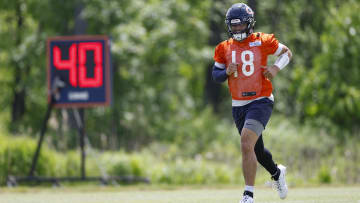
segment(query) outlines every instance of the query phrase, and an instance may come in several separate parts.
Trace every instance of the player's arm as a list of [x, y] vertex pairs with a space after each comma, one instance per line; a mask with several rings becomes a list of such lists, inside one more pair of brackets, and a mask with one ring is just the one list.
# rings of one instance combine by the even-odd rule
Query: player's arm
[[225, 64], [220, 63], [216, 62], [215, 62], [213, 66], [212, 73], [212, 77], [215, 82], [221, 83], [225, 81], [226, 81], [226, 80], [228, 76], [226, 72], [226, 69]]
[[262, 67], [265, 69], [263, 73], [266, 78], [271, 79], [275, 77], [279, 71], [286, 67], [290, 61], [292, 57], [292, 53], [291, 51], [286, 45], [279, 43], [279, 44], [278, 48], [274, 54], [275, 56], [279, 56], [278, 57], [273, 65]]
[[212, 77], [215, 82], [221, 83], [225, 81], [226, 81], [227, 78], [237, 70], [237, 64], [232, 63], [227, 65], [229, 66], [227, 68], [226, 66], [225, 48], [223, 43], [221, 43], [216, 46], [214, 56], [214, 60], [215, 62], [212, 71]]
[[229, 76], [234, 73], [237, 69], [237, 64], [232, 63], [226, 68], [225, 69], [225, 64], [220, 64], [222, 63], [215, 62], [213, 66], [212, 75], [214, 81], [220, 83], [225, 82], [228, 77]]

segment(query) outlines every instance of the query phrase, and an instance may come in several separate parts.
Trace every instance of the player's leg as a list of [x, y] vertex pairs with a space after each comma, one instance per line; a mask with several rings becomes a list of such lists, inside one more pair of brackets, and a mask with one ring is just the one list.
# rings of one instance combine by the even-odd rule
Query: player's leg
[[[254, 189], [255, 180], [256, 174], [257, 162], [256, 155], [254, 149], [258, 139], [264, 129], [264, 125], [258, 120], [261, 120], [264, 113], [258, 105], [263, 103], [258, 101], [255, 101], [247, 105], [239, 107], [233, 107], [233, 114], [234, 120], [239, 131], [241, 135], [242, 164], [243, 173], [245, 181], [245, 187], [243, 200], [247, 198], [252, 200]], [[267, 117], [268, 113], [265, 113]]]
[[261, 135], [258, 140], [255, 146], [255, 151], [258, 162], [271, 174], [271, 178], [274, 180], [274, 184], [275, 188], [278, 192], [280, 198], [282, 199], [286, 198], [287, 194], [287, 187], [285, 179], [286, 169], [286, 167], [279, 165], [277, 166], [273, 160], [270, 151], [265, 148], [263, 142], [262, 135]]
[[259, 121], [252, 119], [246, 119], [243, 128], [241, 132], [241, 140], [242, 160], [242, 164], [243, 174], [245, 181], [245, 187], [244, 194], [242, 202], [247, 202], [243, 200], [252, 197], [253, 199], [253, 196], [255, 181], [257, 165], [257, 161], [254, 149], [256, 143], [260, 135], [263, 130], [263, 125]]
[[[250, 107], [249, 112], [250, 112], [248, 116], [246, 117], [251, 118], [257, 120], [263, 125], [264, 129], [261, 130], [264, 130], [270, 118], [272, 111], [273, 107], [273, 103], [271, 100], [267, 99], [262, 99], [258, 101], [255, 101], [253, 105]], [[264, 147], [263, 138], [261, 133], [256, 143], [254, 150], [258, 161], [271, 175], [278, 175], [277, 173], [278, 169], [272, 158], [272, 155], [269, 150]]]
[[[275, 187], [277, 190], [281, 199], [286, 198], [288, 189], [287, 190], [286, 180], [285, 182], [286, 167], [279, 165], [277, 166], [274, 162], [270, 151], [265, 148], [263, 141], [262, 136], [260, 136], [255, 146], [254, 150], [256, 154], [257, 159], [272, 176], [272, 178], [275, 182], [274, 183]], [[252, 118], [257, 119], [263, 124], [264, 129], [271, 115], [272, 110], [273, 106], [273, 102], [268, 99], [262, 99], [258, 101], [255, 101], [253, 105], [249, 108], [249, 112], [246, 117], [247, 119]], [[262, 130], [260, 133], [261, 134]]]
[[273, 160], [271, 152], [267, 149], [264, 146], [262, 135], [261, 134], [255, 145], [255, 152], [257, 159], [258, 162], [269, 172], [273, 179], [278, 180], [278, 178], [280, 174], [280, 170], [277, 166]]
[[[247, 110], [249, 107], [249, 105], [244, 105], [246, 106], [233, 107], [232, 110], [233, 118], [239, 133], [241, 135], [245, 121], [245, 118]], [[244, 191], [243, 197], [241, 201], [240, 200], [241, 203], [248, 202], [252, 202], [253, 200], [254, 184], [250, 185], [246, 185]], [[255, 164], [255, 168], [256, 168], [256, 157], [253, 156], [253, 159], [255, 159], [255, 163], [253, 161], [253, 164]], [[254, 148], [252, 148], [252, 151], [254, 151]], [[244, 161], [242, 165], [244, 166]], [[242, 147], [243, 149], [245, 148], [243, 147]], [[251, 175], [254, 176], [254, 175], [255, 174]], [[246, 183], [249, 184], [251, 183]]]
[[272, 111], [273, 103], [270, 99], [262, 99], [251, 102], [246, 110], [245, 121], [241, 134], [242, 157], [243, 159], [243, 171], [246, 185], [250, 187], [254, 185], [256, 173], [256, 164], [254, 164], [254, 159], [257, 164], [257, 161], [255, 151], [255, 146], [258, 141], [259, 137], [262, 133], [270, 117]]
[[256, 171], [257, 165], [257, 161], [256, 156], [254, 151], [254, 147], [258, 138], [258, 135], [251, 129], [247, 128], [247, 125], [253, 121], [246, 120], [245, 123], [243, 130], [242, 128], [241, 136], [241, 140], [242, 162], [242, 166], [243, 174], [246, 186], [244, 194], [248, 194], [253, 197], [253, 188], [255, 184]]

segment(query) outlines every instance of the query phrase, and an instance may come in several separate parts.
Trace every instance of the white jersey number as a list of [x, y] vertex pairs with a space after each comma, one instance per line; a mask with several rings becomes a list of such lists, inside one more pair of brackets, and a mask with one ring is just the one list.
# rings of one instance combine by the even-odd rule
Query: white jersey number
[[[246, 76], [251, 76], [254, 72], [254, 53], [252, 51], [246, 50], [242, 52], [241, 52], [242, 70], [243, 74]], [[236, 63], [236, 51], [232, 51], [232, 62], [235, 63]], [[247, 71], [247, 66], [250, 66], [249, 71]], [[246, 58], [248, 54], [248, 61]]]

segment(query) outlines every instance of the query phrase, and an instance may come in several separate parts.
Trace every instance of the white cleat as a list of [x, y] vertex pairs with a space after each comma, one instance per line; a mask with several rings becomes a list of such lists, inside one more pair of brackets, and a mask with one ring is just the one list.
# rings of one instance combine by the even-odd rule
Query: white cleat
[[242, 200], [239, 201], [239, 203], [254, 203], [254, 202], [253, 198], [247, 195], [246, 195], [244, 196], [243, 196]]
[[286, 172], [286, 167], [282, 165], [278, 165], [278, 167], [280, 170], [280, 175], [278, 181], [274, 181], [273, 185], [274, 187], [278, 192], [280, 199], [285, 199], [287, 197], [288, 189], [285, 178]]

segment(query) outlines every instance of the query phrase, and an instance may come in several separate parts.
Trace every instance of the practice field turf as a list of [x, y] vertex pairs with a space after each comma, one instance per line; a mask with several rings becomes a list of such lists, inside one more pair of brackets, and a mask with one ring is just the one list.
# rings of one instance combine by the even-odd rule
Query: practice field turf
[[[41, 189], [0, 189], [0, 203], [238, 203], [241, 193], [241, 188], [237, 189], [192, 189], [186, 188], [170, 190], [153, 190], [134, 188], [114, 188], [108, 189], [100, 187], [86, 190], [67, 188]], [[318, 188], [291, 188], [287, 200], [280, 200], [272, 189], [268, 188], [256, 188], [256, 203], [273, 203], [277, 202], [286, 203], [360, 203], [360, 187], [320, 187]]]

